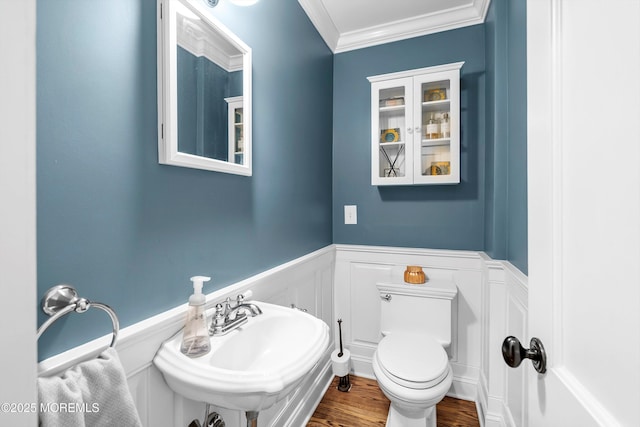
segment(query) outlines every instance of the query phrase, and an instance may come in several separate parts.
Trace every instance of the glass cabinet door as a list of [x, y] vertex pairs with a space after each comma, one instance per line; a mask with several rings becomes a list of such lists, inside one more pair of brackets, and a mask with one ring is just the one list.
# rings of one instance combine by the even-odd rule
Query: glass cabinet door
[[243, 124], [244, 120], [243, 105], [243, 97], [241, 96], [226, 98], [225, 99], [228, 105], [228, 161], [237, 164], [243, 164], [245, 151], [244, 146], [244, 128]]
[[372, 178], [374, 185], [411, 183], [412, 179], [413, 148], [412, 106], [413, 91], [411, 86], [412, 78], [395, 80], [391, 82], [382, 82], [372, 85], [372, 142], [374, 153], [372, 153]]
[[243, 164], [244, 147], [243, 126], [243, 108], [239, 107], [234, 109], [234, 142], [234, 163]]
[[415, 76], [416, 103], [415, 120], [419, 125], [420, 135], [416, 140], [414, 165], [415, 183], [459, 183], [459, 142], [458, 107], [457, 73], [443, 72], [430, 75]]

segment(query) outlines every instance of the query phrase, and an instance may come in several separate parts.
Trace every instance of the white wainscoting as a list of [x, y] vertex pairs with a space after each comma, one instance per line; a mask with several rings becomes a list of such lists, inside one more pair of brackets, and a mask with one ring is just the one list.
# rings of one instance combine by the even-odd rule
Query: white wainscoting
[[528, 427], [526, 370], [532, 368], [525, 362], [519, 368], [513, 369], [507, 366], [503, 360], [501, 352], [501, 345], [506, 336], [512, 335], [523, 341], [523, 346], [528, 347], [528, 341], [524, 341], [528, 335], [527, 321], [528, 317], [528, 281], [526, 276], [508, 262], [492, 260], [482, 253], [483, 261], [483, 287], [482, 294], [483, 330], [482, 367], [478, 383], [477, 404], [479, 415], [484, 427]]
[[[292, 303], [323, 319], [330, 327], [336, 347], [338, 343], [336, 319], [342, 318], [343, 343], [352, 353], [352, 373], [374, 379], [371, 363], [373, 353], [380, 338], [379, 299], [376, 282], [403, 282], [403, 273], [407, 265], [421, 265], [429, 277], [452, 279], [458, 288], [458, 295], [454, 305], [452, 342], [448, 351], [455, 378], [448, 395], [476, 402], [481, 425], [485, 427], [527, 427], [525, 366], [515, 369], [508, 368], [503, 362], [500, 350], [502, 341], [509, 334], [524, 340], [527, 336], [527, 278], [508, 262], [493, 260], [481, 252], [343, 245], [332, 245], [207, 295], [207, 306], [210, 310], [219, 301], [250, 289], [254, 299], [288, 306]], [[187, 305], [186, 304], [122, 329], [117, 347], [138, 411], [145, 426], [185, 427], [195, 418], [203, 418], [204, 404], [184, 399], [171, 391], [152, 361], [160, 344], [182, 328]], [[260, 413], [259, 424], [266, 427], [299, 427], [305, 425], [333, 378], [329, 356], [334, 347], [329, 345], [318, 364], [295, 391], [273, 407]], [[39, 375], [52, 375], [99, 353], [110, 340], [110, 336], [106, 336], [40, 362]], [[228, 427], [241, 427], [246, 425], [244, 414], [220, 408], [212, 408], [222, 415]]]
[[[173, 427], [185, 427], [195, 418], [202, 420], [205, 408], [204, 404], [185, 399], [173, 393], [166, 384], [160, 371], [151, 363], [160, 344], [182, 328], [187, 306], [185, 304], [120, 330], [117, 349], [128, 379], [128, 383], [144, 426]], [[321, 318], [330, 326], [334, 323], [333, 298], [334, 247], [329, 246], [207, 295], [207, 308], [211, 310], [216, 303], [250, 289], [253, 291], [253, 299], [287, 306], [294, 304]], [[318, 364], [297, 389], [273, 407], [259, 414], [260, 426], [282, 427], [287, 426], [297, 427], [303, 425], [313, 412], [333, 377], [330, 367], [330, 354], [333, 348], [329, 346]], [[98, 354], [110, 340], [109, 335], [70, 350], [39, 363], [39, 375], [52, 375]], [[247, 425], [243, 413], [219, 408], [212, 408], [223, 416], [227, 427], [239, 427]]]
[[467, 400], [475, 400], [481, 363], [481, 297], [483, 266], [481, 256], [476, 252], [344, 245], [336, 245], [335, 285], [336, 317], [343, 319], [343, 342], [351, 350], [353, 371], [357, 375], [374, 379], [371, 363], [374, 351], [381, 337], [379, 311], [380, 298], [376, 286], [378, 282], [403, 282], [403, 274], [407, 265], [420, 265], [429, 278], [444, 278], [452, 280], [458, 288], [458, 294], [454, 304], [452, 342], [448, 352], [454, 375], [453, 383], [448, 395]]

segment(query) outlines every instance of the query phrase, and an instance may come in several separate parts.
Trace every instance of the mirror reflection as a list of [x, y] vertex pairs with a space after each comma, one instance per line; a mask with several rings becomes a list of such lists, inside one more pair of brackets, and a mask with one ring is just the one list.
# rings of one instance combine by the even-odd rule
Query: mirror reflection
[[159, 143], [160, 163], [247, 175], [251, 175], [250, 89], [251, 73], [251, 51], [243, 42], [210, 15], [210, 10], [201, 3], [188, 0], [160, 0], [166, 11], [166, 17], [160, 17], [159, 26], [162, 44], [159, 52], [162, 56], [162, 92], [160, 98], [163, 124], [162, 135]]
[[178, 138], [178, 148], [180, 152], [236, 163], [243, 163], [242, 112], [242, 77], [243, 53], [187, 8], [183, 3], [179, 3], [176, 22], [177, 44]]

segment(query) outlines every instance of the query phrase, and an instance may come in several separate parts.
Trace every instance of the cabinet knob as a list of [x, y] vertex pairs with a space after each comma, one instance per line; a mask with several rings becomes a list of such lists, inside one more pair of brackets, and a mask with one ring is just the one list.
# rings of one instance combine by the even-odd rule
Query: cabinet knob
[[420, 133], [420, 128], [418, 125], [416, 128], [415, 126], [415, 131], [416, 133]]
[[410, 135], [411, 134], [413, 133], [413, 128], [409, 127], [408, 129], [407, 127], [407, 131]]

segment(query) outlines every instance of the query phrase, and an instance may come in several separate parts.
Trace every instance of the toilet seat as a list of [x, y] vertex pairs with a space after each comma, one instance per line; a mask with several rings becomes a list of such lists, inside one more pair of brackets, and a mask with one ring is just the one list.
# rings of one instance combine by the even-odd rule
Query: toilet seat
[[378, 345], [376, 356], [380, 368], [390, 380], [399, 385], [413, 389], [428, 389], [442, 382], [449, 373], [449, 363], [447, 354], [443, 347], [430, 335], [421, 333], [395, 332], [381, 339]]

